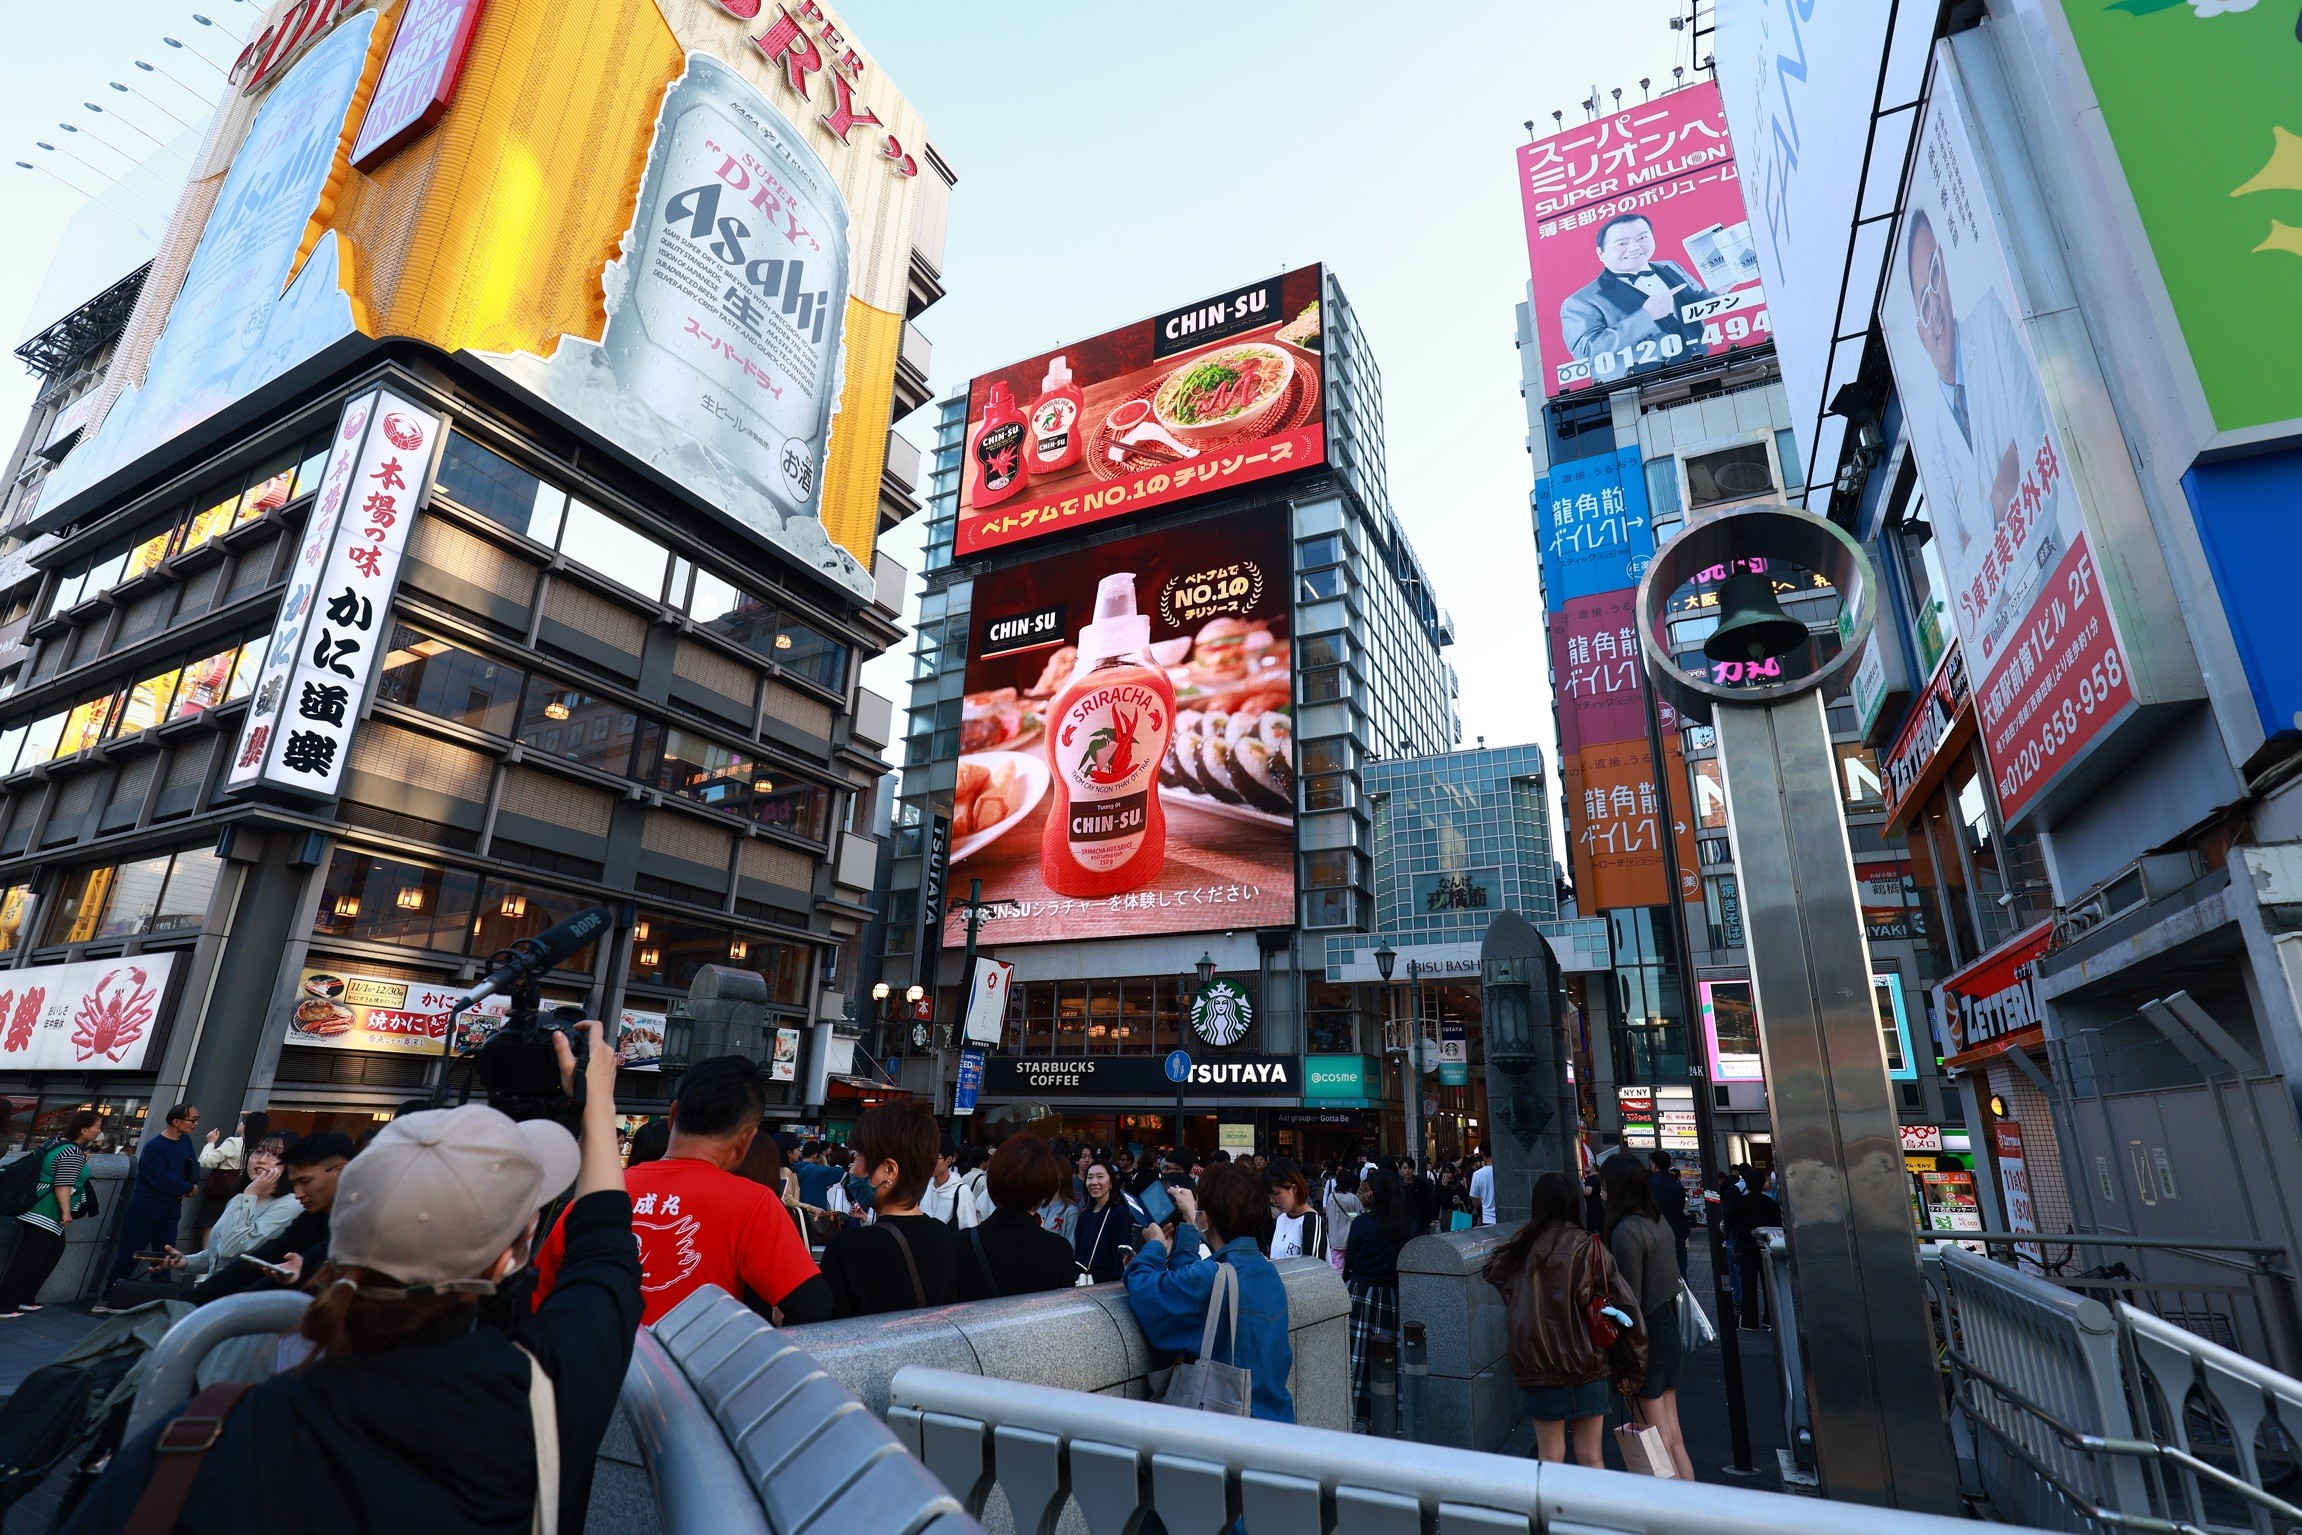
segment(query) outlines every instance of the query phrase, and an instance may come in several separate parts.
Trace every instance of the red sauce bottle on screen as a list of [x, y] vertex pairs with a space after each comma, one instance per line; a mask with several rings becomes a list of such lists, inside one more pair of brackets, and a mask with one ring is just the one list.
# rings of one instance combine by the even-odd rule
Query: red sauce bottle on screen
[[1043, 382], [1042, 390], [1029, 412], [1029, 471], [1035, 476], [1050, 474], [1079, 463], [1084, 449], [1079, 419], [1083, 406], [1083, 394], [1074, 383], [1065, 355], [1053, 357]]
[[1094, 620], [1080, 632], [1078, 668], [1048, 710], [1047, 756], [1052, 772], [1052, 801], [1042, 836], [1042, 878], [1051, 892], [1089, 899], [1129, 892], [1148, 884], [1163, 867], [1166, 829], [1156, 779], [1172, 735], [1175, 706], [1173, 684], [1149, 654], [1150, 619], [1137, 613], [1133, 573], [1106, 575], [1100, 583]]
[[1022, 489], [1028, 479], [1028, 429], [1004, 382], [994, 382], [990, 387], [982, 423], [972, 448], [976, 466], [976, 481], [971, 504], [979, 509], [1004, 499]]

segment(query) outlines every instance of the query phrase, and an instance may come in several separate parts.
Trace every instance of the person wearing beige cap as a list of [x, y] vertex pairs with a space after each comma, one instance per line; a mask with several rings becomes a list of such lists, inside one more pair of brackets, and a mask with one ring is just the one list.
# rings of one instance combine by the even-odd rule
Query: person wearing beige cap
[[[298, 1330], [313, 1347], [311, 1362], [251, 1387], [209, 1387], [182, 1412], [124, 1446], [65, 1526], [70, 1535], [136, 1530], [411, 1531], [439, 1535], [580, 1535], [593, 1465], [630, 1358], [642, 1310], [640, 1270], [618, 1155], [613, 1093], [615, 1058], [596, 1022], [582, 1024], [589, 1092], [578, 1137], [547, 1121], [516, 1122], [482, 1104], [402, 1115], [344, 1168], [334, 1196], [328, 1258], [308, 1287], [317, 1293]], [[574, 1199], [561, 1218], [565, 1253], [552, 1294], [531, 1310], [529, 1260], [541, 1209], [573, 1185]], [[574, 1059], [564, 1036], [555, 1038], [565, 1080], [572, 1084]]]

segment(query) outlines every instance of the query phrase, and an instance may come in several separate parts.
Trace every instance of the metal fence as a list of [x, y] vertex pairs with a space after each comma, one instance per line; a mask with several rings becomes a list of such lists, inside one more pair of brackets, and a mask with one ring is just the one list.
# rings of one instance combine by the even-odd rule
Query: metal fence
[[1860, 1531], [1862, 1535], [1952, 1535], [1972, 1529], [1965, 1521], [1744, 1489], [1684, 1483], [1453, 1448], [1217, 1416], [1156, 1404], [911, 1366], [898, 1372], [891, 1385], [888, 1424], [972, 1514], [983, 1516], [997, 1494], [1008, 1520], [985, 1516], [985, 1525], [1028, 1533], [1082, 1527], [1092, 1535], [1133, 1535], [1154, 1512], [1171, 1535], [1221, 1535], [1237, 1522], [1254, 1535], [1739, 1535], [1813, 1535], [1825, 1531]]
[[[2302, 1382], [2262, 1361], [2291, 1355], [2292, 1286], [2274, 1250], [2243, 1244], [2214, 1253], [2246, 1278], [2207, 1289], [2163, 1262], [2151, 1273], [2104, 1274], [2100, 1261], [2079, 1272], [2026, 1272], [1946, 1242], [1920, 1247], [1965, 1493], [2001, 1519], [2040, 1527], [2073, 1530], [2302, 1535]], [[1794, 1448], [1802, 1444], [1806, 1390], [1796, 1355], [1798, 1308], [1779, 1233], [1769, 1233], [1767, 1252], [1782, 1347], [1786, 1429]], [[2134, 1249], [2135, 1239], [1959, 1233], [1994, 1246], [2042, 1244], [2050, 1268], [2058, 1250]], [[2162, 1245], [2173, 1258], [2197, 1258], [2193, 1243]]]

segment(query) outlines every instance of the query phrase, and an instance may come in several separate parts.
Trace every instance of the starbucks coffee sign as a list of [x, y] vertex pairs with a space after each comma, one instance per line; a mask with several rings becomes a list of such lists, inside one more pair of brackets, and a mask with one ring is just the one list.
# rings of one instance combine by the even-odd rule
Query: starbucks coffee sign
[[1252, 1004], [1244, 988], [1231, 980], [1215, 979], [1200, 989], [1191, 1006], [1190, 1020], [1195, 1033], [1212, 1046], [1229, 1046], [1244, 1037], [1252, 1023]]

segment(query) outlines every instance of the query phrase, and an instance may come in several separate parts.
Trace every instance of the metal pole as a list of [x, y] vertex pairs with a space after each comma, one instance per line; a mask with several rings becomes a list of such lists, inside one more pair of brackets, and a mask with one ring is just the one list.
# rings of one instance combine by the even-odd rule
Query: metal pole
[[1398, 1410], [1397, 1339], [1378, 1334], [1368, 1341], [1369, 1361], [1370, 1431], [1373, 1437], [1389, 1439], [1398, 1437]]
[[1424, 1392], [1428, 1371], [1427, 1326], [1422, 1320], [1406, 1320], [1402, 1324], [1398, 1390], [1399, 1438], [1422, 1441]]
[[[1685, 917], [1669, 772], [1655, 692], [1651, 686], [1641, 689], [1658, 809], [1659, 827], [1668, 897], [1665, 906], [1674, 963], [1679, 970], [1682, 1037], [1688, 1042], [1687, 1058], [1694, 1103], [1705, 1195], [1713, 1169], [1724, 1172], [1706, 1063], [1694, 1043], [1694, 966]], [[1730, 1475], [1755, 1476], [1747, 1399], [1738, 1334], [1739, 1317], [1734, 1308], [1721, 1222], [1706, 1199], [1704, 1204], [1726, 1405], [1733, 1461], [1723, 1469]], [[1659, 1147], [1661, 1122], [1659, 1102], [1654, 1113]]]
[[1421, 962], [1411, 959], [1408, 966], [1414, 1013], [1407, 1035], [1405, 1062], [1404, 1118], [1408, 1153], [1413, 1167], [1419, 1171], [1423, 1161], [1421, 1062], [1423, 1000], [1420, 985]]

